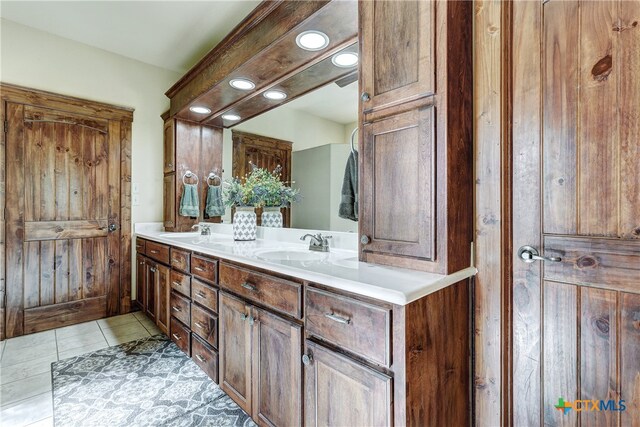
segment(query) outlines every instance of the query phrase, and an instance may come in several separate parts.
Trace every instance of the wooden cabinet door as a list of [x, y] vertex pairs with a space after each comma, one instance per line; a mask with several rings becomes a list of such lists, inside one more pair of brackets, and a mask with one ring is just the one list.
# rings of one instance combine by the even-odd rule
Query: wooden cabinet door
[[392, 381], [390, 377], [359, 364], [348, 358], [307, 340], [305, 347], [305, 353], [310, 359], [304, 367], [305, 394], [304, 399], [305, 425], [309, 427], [334, 425], [349, 426], [388, 426], [392, 424], [391, 415]]
[[175, 172], [175, 156], [174, 123], [175, 123], [173, 119], [168, 119], [164, 124], [164, 174]]
[[141, 311], [146, 312], [146, 280], [147, 276], [146, 267], [146, 258], [140, 255], [136, 255], [136, 300], [139, 307]]
[[157, 271], [157, 263], [147, 259], [145, 261], [145, 286], [146, 284], [145, 301], [146, 313], [149, 318], [155, 321], [157, 313], [156, 311], [157, 297], [157, 282], [158, 278]]
[[361, 74], [361, 92], [368, 95], [368, 101], [365, 97], [361, 101], [363, 111], [367, 112], [434, 93], [435, 69], [434, 41], [435, 35], [434, 11], [436, 2], [428, 1], [364, 1], [359, 3], [360, 12]]
[[164, 333], [168, 335], [169, 330], [170, 308], [169, 300], [170, 290], [170, 269], [166, 266], [158, 264], [156, 268], [157, 270], [156, 274], [157, 280], [156, 296], [157, 300], [156, 323], [160, 330]]
[[163, 177], [163, 210], [164, 228], [171, 229], [175, 227], [176, 204], [175, 185], [175, 174], [171, 174]]
[[252, 408], [251, 371], [252, 344], [251, 342], [252, 320], [250, 307], [242, 301], [221, 291], [220, 295], [219, 308], [220, 329], [219, 334], [220, 353], [219, 351], [220, 387], [244, 410], [249, 414]]
[[252, 416], [259, 424], [279, 426], [292, 426], [301, 425], [302, 403], [301, 332], [301, 326], [294, 324], [264, 310], [254, 308], [253, 343], [253, 405]]
[[436, 257], [434, 232], [435, 212], [434, 200], [435, 196], [435, 162], [433, 106], [426, 106], [365, 125], [363, 134], [360, 209], [361, 261], [384, 263], [384, 257], [410, 257], [433, 261]]

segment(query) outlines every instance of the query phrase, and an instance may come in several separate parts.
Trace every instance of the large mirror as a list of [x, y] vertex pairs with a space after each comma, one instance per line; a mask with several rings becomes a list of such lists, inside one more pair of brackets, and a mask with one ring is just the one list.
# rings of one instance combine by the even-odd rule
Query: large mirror
[[[290, 180], [292, 187], [300, 188], [301, 200], [287, 211], [283, 211], [285, 227], [350, 232], [358, 232], [355, 204], [341, 202], [349, 200], [350, 194], [342, 194], [357, 185], [357, 169], [352, 168], [354, 159], [347, 165], [353, 149], [357, 153], [357, 137], [353, 131], [357, 129], [358, 111], [358, 84], [354, 75], [333, 82], [255, 117], [224, 130], [223, 139], [223, 161], [224, 177], [243, 176], [249, 161], [260, 167], [272, 169], [279, 165], [282, 169], [283, 180]], [[222, 222], [231, 223], [231, 209], [227, 208]]]

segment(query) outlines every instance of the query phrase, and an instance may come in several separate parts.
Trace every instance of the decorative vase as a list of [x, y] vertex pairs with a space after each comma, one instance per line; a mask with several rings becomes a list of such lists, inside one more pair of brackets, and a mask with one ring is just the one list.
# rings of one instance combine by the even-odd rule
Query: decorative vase
[[257, 227], [256, 220], [257, 219], [254, 207], [236, 207], [235, 213], [233, 219], [233, 236], [235, 241], [246, 241], [255, 240], [256, 238]]
[[282, 228], [283, 226], [283, 218], [280, 207], [264, 207], [261, 217], [261, 227]]

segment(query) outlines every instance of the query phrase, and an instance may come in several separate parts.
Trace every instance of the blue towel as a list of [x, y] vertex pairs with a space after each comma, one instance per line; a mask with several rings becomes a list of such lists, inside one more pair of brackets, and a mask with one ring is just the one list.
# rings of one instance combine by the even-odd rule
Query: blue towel
[[199, 205], [198, 188], [197, 184], [184, 184], [184, 188], [180, 203], [179, 211], [179, 215], [189, 217], [199, 217]]
[[221, 194], [221, 186], [215, 186], [209, 185], [207, 195], [205, 211], [205, 218], [209, 218], [219, 216], [223, 216], [225, 213], [225, 208], [223, 205]]

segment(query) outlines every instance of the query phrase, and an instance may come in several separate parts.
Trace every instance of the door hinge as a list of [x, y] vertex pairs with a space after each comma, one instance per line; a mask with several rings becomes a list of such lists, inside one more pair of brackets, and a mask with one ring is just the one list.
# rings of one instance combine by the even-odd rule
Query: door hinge
[[5, 120], [4, 123], [4, 133], [8, 133], [8, 120]]

